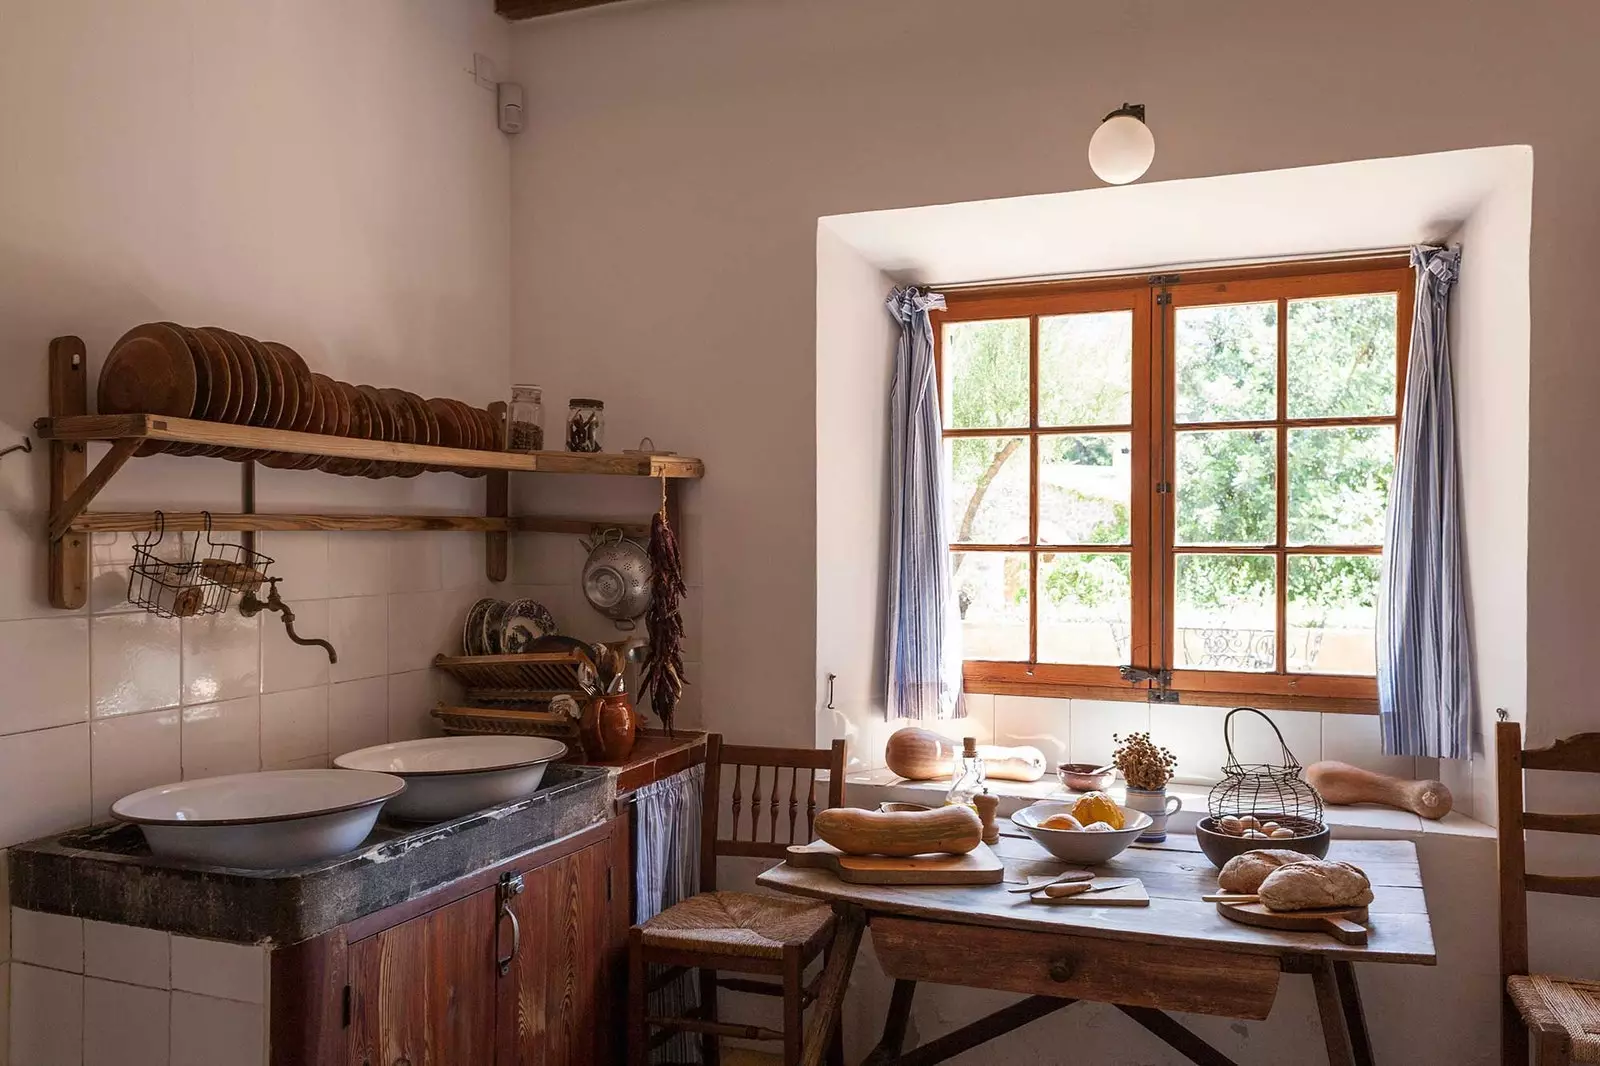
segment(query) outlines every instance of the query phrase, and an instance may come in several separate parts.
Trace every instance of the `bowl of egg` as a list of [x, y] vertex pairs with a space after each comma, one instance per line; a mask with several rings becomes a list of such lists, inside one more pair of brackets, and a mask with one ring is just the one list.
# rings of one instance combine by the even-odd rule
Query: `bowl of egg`
[[1331, 834], [1327, 825], [1303, 817], [1265, 812], [1251, 814], [1202, 818], [1197, 824], [1195, 834], [1202, 852], [1219, 868], [1236, 855], [1259, 849], [1280, 849], [1300, 852], [1323, 859], [1329, 850]]
[[1148, 814], [1115, 804], [1103, 793], [1094, 792], [1086, 795], [1073, 802], [1041, 801], [1012, 814], [1011, 821], [1056, 858], [1080, 865], [1094, 865], [1105, 862], [1122, 852], [1153, 823]]

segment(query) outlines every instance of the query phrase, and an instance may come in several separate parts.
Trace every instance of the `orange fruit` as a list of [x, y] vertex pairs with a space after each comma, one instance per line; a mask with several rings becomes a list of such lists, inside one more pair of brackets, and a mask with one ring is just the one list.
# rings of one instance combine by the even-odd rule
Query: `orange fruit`
[[1072, 811], [1073, 816], [1086, 826], [1097, 821], [1106, 823], [1112, 828], [1120, 831], [1124, 826], [1124, 817], [1121, 809], [1105, 792], [1095, 791], [1084, 795], [1075, 802]]

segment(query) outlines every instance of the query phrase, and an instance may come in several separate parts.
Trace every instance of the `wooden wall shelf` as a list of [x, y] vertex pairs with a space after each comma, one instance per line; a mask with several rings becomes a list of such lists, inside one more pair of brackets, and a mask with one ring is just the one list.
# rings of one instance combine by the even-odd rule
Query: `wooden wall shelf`
[[[704, 465], [700, 459], [661, 453], [495, 452], [380, 441], [252, 427], [152, 414], [87, 415], [86, 356], [81, 338], [66, 336], [52, 339], [49, 352], [50, 415], [35, 421], [36, 434], [50, 444], [50, 493], [48, 581], [50, 603], [62, 609], [80, 609], [87, 600], [90, 534], [97, 532], [144, 532], [156, 530], [155, 509], [138, 512], [93, 512], [87, 507], [145, 441], [174, 442], [276, 453], [390, 462], [464, 473], [488, 473], [483, 515], [407, 515], [206, 513], [162, 511], [161, 528], [174, 531], [459, 531], [484, 533], [487, 542], [486, 571], [491, 582], [507, 579], [510, 532], [589, 534], [618, 527], [629, 537], [648, 536], [650, 524], [593, 518], [509, 515], [509, 474], [516, 473], [616, 476], [662, 479], [664, 502], [676, 522], [678, 481], [704, 477]], [[112, 447], [90, 471], [86, 444], [103, 441]]]

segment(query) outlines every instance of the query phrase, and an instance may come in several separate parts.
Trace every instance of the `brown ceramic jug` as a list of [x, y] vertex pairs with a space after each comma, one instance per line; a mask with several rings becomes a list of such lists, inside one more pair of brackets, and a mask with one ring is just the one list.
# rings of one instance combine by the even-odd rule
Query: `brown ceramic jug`
[[588, 760], [599, 762], [620, 762], [630, 754], [635, 744], [637, 719], [629, 694], [621, 693], [587, 701], [583, 706], [579, 722], [580, 737]]

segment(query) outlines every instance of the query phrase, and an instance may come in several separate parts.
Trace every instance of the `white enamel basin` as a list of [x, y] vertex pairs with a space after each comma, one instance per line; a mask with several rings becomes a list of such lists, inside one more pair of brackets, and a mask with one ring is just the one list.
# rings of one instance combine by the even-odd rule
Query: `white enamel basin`
[[153, 853], [160, 856], [214, 866], [271, 869], [308, 865], [357, 849], [370, 832], [384, 803], [406, 790], [405, 781], [391, 775], [344, 770], [306, 769], [241, 774], [185, 781], [151, 788], [123, 797], [112, 806], [113, 817], [139, 825]]
[[549, 738], [514, 736], [460, 736], [413, 740], [380, 745], [343, 754], [334, 760], [336, 766], [351, 770], [374, 771], [401, 777], [407, 784], [406, 792], [389, 803], [387, 810], [391, 817], [419, 821], [442, 821], [527, 797], [538, 788], [548, 764], [566, 755], [567, 745]]

